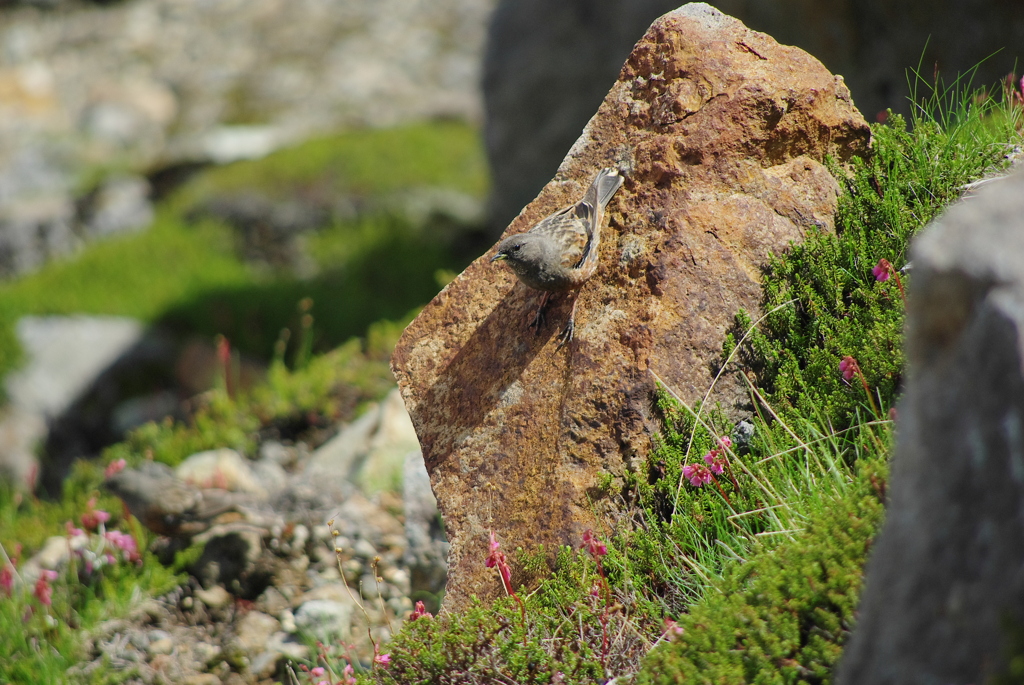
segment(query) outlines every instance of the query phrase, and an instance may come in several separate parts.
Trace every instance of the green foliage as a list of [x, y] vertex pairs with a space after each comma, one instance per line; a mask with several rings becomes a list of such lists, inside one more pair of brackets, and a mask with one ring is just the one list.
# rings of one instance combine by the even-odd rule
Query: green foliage
[[[455, 122], [433, 122], [392, 129], [343, 133], [311, 141], [261, 159], [205, 170], [158, 206], [154, 224], [144, 232], [93, 243], [73, 258], [54, 261], [33, 274], [0, 285], [0, 375], [15, 367], [22, 358], [13, 327], [20, 316], [77, 313], [131, 316], [186, 335], [227, 336], [233, 347], [258, 358], [270, 359], [282, 328], [300, 331], [303, 312], [295, 311], [298, 301], [313, 298], [316, 320], [311, 332], [310, 348], [320, 353], [364, 332], [370, 324], [381, 319], [399, 319], [428, 300], [438, 291], [437, 272], [461, 269], [472, 255], [451, 240], [450, 229], [433, 224], [417, 226], [393, 208], [392, 196], [411, 189], [442, 188], [482, 198], [489, 182], [477, 130]], [[228, 226], [208, 219], [195, 220], [193, 209], [213, 195], [245, 191], [276, 198], [334, 198], [346, 196], [373, 209], [347, 221], [340, 221], [311, 236], [308, 247], [320, 270], [315, 276], [303, 279], [287, 273], [269, 273], [245, 263], [236, 251], [236, 237]]]
[[102, 572], [87, 573], [80, 562], [70, 564], [56, 580], [51, 581], [52, 604], [46, 607], [33, 589], [17, 581], [11, 595], [6, 597], [0, 589], [0, 636], [0, 683], [68, 683], [68, 672], [83, 658], [81, 636], [104, 620], [126, 616], [145, 598], [162, 595], [186, 580], [165, 568], [150, 553], [145, 553], [139, 563], [122, 561], [103, 567]]
[[732, 684], [757, 683], [827, 683], [852, 627], [862, 581], [862, 571], [871, 542], [882, 521], [886, 470], [884, 458], [861, 461], [856, 485], [848, 494], [810, 520], [805, 532], [778, 545], [761, 547], [748, 562], [734, 566], [707, 596], [707, 600], [695, 606], [676, 623], [681, 635], [670, 633], [669, 640], [650, 652], [634, 682], [641, 684], [700, 683]]
[[526, 623], [515, 600], [507, 596], [486, 607], [476, 600], [466, 611], [410, 621], [387, 647], [392, 659], [388, 668], [377, 672], [377, 682], [399, 685], [442, 682], [453, 683], [511, 682], [522, 683], [605, 683], [607, 673], [628, 671], [646, 647], [634, 639], [635, 632], [650, 632], [642, 616], [631, 615], [629, 606], [613, 603], [598, 589], [602, 581], [592, 560], [582, 552], [563, 547], [558, 556], [557, 570], [526, 598]]
[[[938, 87], [916, 108], [910, 131], [901, 117], [893, 114], [886, 125], [874, 125], [872, 155], [867, 159], [853, 159], [850, 170], [832, 168], [843, 187], [839, 200], [835, 233], [813, 232], [804, 243], [771, 260], [764, 278], [764, 312], [770, 312], [750, 339], [750, 353], [743, 361], [757, 371], [759, 384], [772, 408], [783, 414], [817, 415], [838, 429], [848, 426], [858, 417], [887, 411], [899, 388], [903, 361], [900, 339], [903, 322], [900, 276], [878, 283], [871, 270], [884, 257], [898, 270], [905, 265], [910, 237], [962, 194], [964, 185], [1006, 164], [1007, 151], [1020, 142], [1021, 108], [975, 97], [958, 82], [948, 89]], [[859, 379], [843, 380], [838, 370], [839, 361], [848, 355], [856, 359], [873, 396], [869, 400]]]

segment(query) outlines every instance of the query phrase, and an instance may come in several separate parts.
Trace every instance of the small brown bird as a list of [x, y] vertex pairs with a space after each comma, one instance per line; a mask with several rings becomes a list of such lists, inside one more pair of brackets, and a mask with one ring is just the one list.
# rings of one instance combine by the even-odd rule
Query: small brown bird
[[[552, 293], [563, 292], [580, 288], [596, 271], [600, 241], [600, 234], [605, 208], [624, 181], [622, 175], [615, 168], [605, 168], [599, 172], [581, 200], [550, 215], [525, 232], [506, 237], [499, 245], [497, 252], [491, 261], [505, 261], [521, 281], [529, 287], [543, 291], [544, 295], [533, 324], [539, 331], [544, 310]], [[567, 324], [560, 337], [560, 345], [572, 340], [574, 326], [575, 300]]]
[[147, 528], [161, 535], [176, 537], [187, 537], [205, 531], [215, 518], [238, 507], [244, 501], [240, 495], [217, 489], [199, 489], [176, 478], [172, 470], [165, 465], [154, 462], [144, 462], [137, 470], [125, 469], [107, 478], [103, 484], [106, 489], [121, 499], [129, 511]]

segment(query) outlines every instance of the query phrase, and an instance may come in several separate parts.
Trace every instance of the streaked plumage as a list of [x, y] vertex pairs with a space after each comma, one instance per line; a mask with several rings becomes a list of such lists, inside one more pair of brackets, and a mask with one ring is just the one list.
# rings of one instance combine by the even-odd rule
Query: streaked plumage
[[[566, 291], [580, 288], [596, 272], [604, 212], [607, 205], [623, 182], [621, 174], [615, 168], [605, 168], [599, 172], [581, 200], [546, 217], [527, 231], [507, 237], [499, 244], [497, 252], [491, 261], [504, 260], [525, 285], [549, 293]], [[563, 342], [572, 338], [575, 302], [563, 335]], [[539, 326], [548, 297], [546, 295], [534, 323]]]

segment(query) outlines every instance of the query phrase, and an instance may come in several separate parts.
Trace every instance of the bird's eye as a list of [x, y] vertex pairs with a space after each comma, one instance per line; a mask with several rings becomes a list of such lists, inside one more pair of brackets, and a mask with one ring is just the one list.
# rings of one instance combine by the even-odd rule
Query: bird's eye
[[512, 252], [517, 252], [520, 250], [521, 246], [522, 245], [517, 244], [515, 245], [513, 245], [511, 249]]

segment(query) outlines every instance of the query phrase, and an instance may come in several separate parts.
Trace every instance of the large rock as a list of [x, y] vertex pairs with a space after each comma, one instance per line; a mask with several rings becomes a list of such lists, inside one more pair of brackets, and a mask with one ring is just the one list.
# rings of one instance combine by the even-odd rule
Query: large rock
[[[658, 423], [650, 411], [654, 388], [652, 369], [688, 401], [697, 402], [712, 383], [712, 362], [720, 356], [723, 337], [739, 307], [756, 312], [760, 298], [759, 270], [764, 261], [812, 228], [831, 229], [838, 186], [821, 162], [828, 153], [842, 160], [866, 151], [870, 133], [841, 80], [800, 49], [782, 46], [705, 4], [695, 2], [659, 19], [635, 48], [609, 94], [551, 182], [506, 230], [520, 233], [552, 211], [580, 197], [599, 167], [619, 165], [628, 180], [609, 205], [610, 224], [602, 241], [597, 275], [579, 293], [575, 341], [559, 350], [555, 339], [568, 313], [572, 296], [559, 297], [538, 336], [527, 327], [540, 297], [484, 255], [441, 292], [406, 330], [391, 362], [417, 432], [451, 544], [446, 606], [463, 607], [471, 595], [494, 597], [499, 586], [493, 570], [484, 567], [492, 529], [506, 549], [579, 545], [582, 534], [616, 506], [599, 485], [606, 474], [618, 476], [641, 465]], [[720, 380], [716, 399], [729, 406], [745, 397], [737, 378]]]
[[907, 388], [901, 403], [887, 519], [871, 557], [856, 630], [845, 654], [838, 682], [845, 684], [983, 683], [1005, 668], [1012, 638], [1024, 624], [1024, 466], [1024, 172], [991, 184], [975, 196], [949, 209], [913, 245], [914, 280], [909, 292], [907, 316]]
[[[500, 231], [543, 187], [599, 103], [625, 56], [652, 20], [681, 3], [677, 0], [500, 0], [492, 17], [484, 66], [484, 93], [487, 116], [487, 145], [494, 182], [490, 205], [494, 227]], [[995, 0], [956, 1], [906, 0], [897, 3], [886, 0], [719, 0], [715, 6], [783, 42], [807, 50], [835, 73], [843, 74], [857, 103], [872, 119], [887, 108], [909, 112], [907, 69], [921, 66], [923, 82], [917, 84], [918, 94], [926, 95], [936, 67], [950, 84], [957, 74], [976, 68], [973, 87], [988, 86], [1018, 68], [1024, 53], [1024, 3]]]

